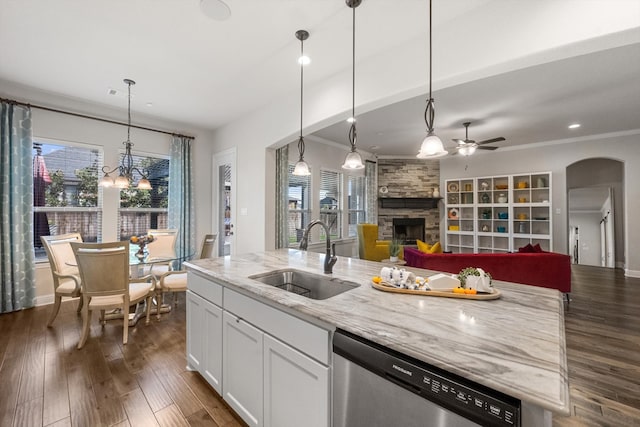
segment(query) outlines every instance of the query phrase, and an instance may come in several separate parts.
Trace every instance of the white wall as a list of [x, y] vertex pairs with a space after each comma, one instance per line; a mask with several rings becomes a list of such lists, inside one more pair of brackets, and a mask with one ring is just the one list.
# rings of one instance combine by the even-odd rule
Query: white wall
[[640, 223], [634, 219], [640, 207], [640, 170], [637, 166], [640, 161], [640, 134], [629, 135], [592, 137], [567, 143], [550, 144], [519, 150], [505, 148], [487, 153], [479, 153], [471, 157], [453, 156], [441, 160], [441, 185], [448, 179], [503, 174], [551, 171], [553, 188], [552, 203], [554, 213], [553, 220], [553, 250], [562, 253], [568, 253], [568, 231], [566, 170], [567, 166], [584, 159], [595, 158], [608, 158], [624, 162], [624, 227], [626, 231], [625, 240], [625, 266], [627, 275], [640, 277]]
[[[513, 70], [632, 43], [640, 37], [640, 30], [634, 17], [638, 9], [637, 3], [617, 1], [615, 7], [598, 2], [590, 3], [567, 1], [515, 6], [504, 9], [493, 3], [475, 9], [472, 13], [453, 19], [438, 29], [438, 36], [449, 41], [460, 48], [434, 54], [441, 55], [434, 71], [434, 90]], [[272, 183], [266, 182], [264, 178], [274, 176], [273, 148], [293, 142], [299, 126], [299, 88], [293, 81], [291, 92], [214, 131], [215, 152], [237, 146], [238, 160], [238, 207], [250, 207], [247, 216], [238, 217], [236, 224], [237, 253], [264, 250], [275, 246], [273, 202], [275, 191]], [[418, 37], [384, 52], [365, 58], [358, 58], [357, 68], [356, 113], [360, 114], [378, 107], [426, 93], [426, 69], [425, 38]], [[325, 80], [314, 82], [312, 66], [307, 73], [310, 83], [305, 88], [305, 135], [349, 117], [351, 104], [351, 64], [346, 62], [344, 70]], [[500, 22], [491, 30], [481, 22]], [[528, 18], [527, 25], [522, 25], [523, 12]], [[479, 25], [483, 25], [482, 31], [472, 31]], [[371, 37], [384, 37], [383, 31]], [[526, 13], [520, 7], [530, 8]]]
[[[32, 128], [34, 138], [85, 143], [104, 147], [104, 165], [115, 166], [119, 160], [119, 152], [123, 147], [122, 143], [126, 138], [126, 127], [33, 108], [32, 113]], [[212, 232], [211, 217], [211, 132], [200, 129], [190, 128], [183, 124], [157, 120], [142, 116], [132, 112], [132, 124], [196, 136], [193, 146], [195, 201], [195, 227], [198, 245], [201, 235]], [[15, 85], [3, 83], [0, 96], [21, 101], [84, 114], [126, 122], [126, 103], [123, 111], [119, 111], [55, 96]], [[134, 144], [133, 151], [139, 153], [169, 155], [170, 135], [131, 128], [131, 140]], [[117, 236], [117, 222], [118, 192], [112, 189], [105, 189], [103, 195], [103, 226], [102, 233], [103, 241], [115, 240]], [[38, 305], [53, 301], [53, 287], [48, 262], [37, 266], [36, 273], [36, 296]]]

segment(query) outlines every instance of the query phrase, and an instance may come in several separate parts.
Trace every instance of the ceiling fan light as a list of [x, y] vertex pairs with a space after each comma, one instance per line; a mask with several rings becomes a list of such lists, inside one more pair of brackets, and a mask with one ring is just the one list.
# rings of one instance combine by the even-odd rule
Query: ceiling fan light
[[302, 159], [300, 159], [296, 164], [292, 173], [293, 175], [298, 176], [307, 176], [311, 175], [310, 168], [309, 170], [309, 165]]
[[476, 150], [477, 146], [474, 144], [468, 144], [459, 148], [458, 153], [464, 156], [469, 156], [473, 154]]
[[357, 151], [352, 151], [347, 154], [344, 164], [342, 166], [343, 169], [348, 170], [359, 170], [365, 168], [364, 164], [360, 155]]
[[417, 154], [417, 158], [425, 159], [443, 157], [449, 153], [445, 150], [442, 142], [438, 136], [432, 133], [429, 133], [422, 143], [419, 153]]

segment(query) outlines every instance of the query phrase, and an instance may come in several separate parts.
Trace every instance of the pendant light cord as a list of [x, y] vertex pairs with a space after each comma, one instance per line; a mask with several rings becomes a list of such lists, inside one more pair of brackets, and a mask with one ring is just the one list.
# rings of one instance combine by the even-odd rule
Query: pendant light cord
[[427, 104], [424, 115], [425, 122], [427, 126], [428, 133], [431, 134], [433, 133], [434, 129], [433, 129], [435, 116], [434, 105], [434, 100], [432, 96], [432, 0], [429, 0], [429, 99], [427, 100]]
[[302, 135], [303, 127], [303, 97], [304, 75], [304, 59], [303, 61], [304, 53], [304, 39], [302, 36], [300, 39], [301, 43], [300, 68], [300, 125], [300, 131], [298, 145], [300, 160], [304, 160], [303, 159], [305, 148], [304, 140]]
[[356, 149], [356, 145], [357, 135], [356, 128], [355, 105], [355, 46], [356, 40], [355, 36], [356, 30], [356, 26], [355, 11], [356, 7], [355, 5], [351, 7], [353, 11], [352, 20], [352, 29], [353, 27], [352, 36], [352, 92], [352, 116], [351, 114], [352, 121], [351, 126], [349, 132], [349, 139], [351, 146], [351, 150], [353, 153]]
[[126, 143], [130, 143], [130, 137], [131, 117], [131, 88], [132, 82], [133, 81], [129, 80], [127, 81], [128, 87], [128, 116], [127, 135], [127, 139]]

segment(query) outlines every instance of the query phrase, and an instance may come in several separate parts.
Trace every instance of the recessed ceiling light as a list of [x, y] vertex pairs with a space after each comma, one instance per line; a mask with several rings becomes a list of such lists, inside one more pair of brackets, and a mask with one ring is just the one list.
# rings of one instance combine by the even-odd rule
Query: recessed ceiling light
[[575, 123], [570, 125], [567, 127], [570, 129], [575, 129], [580, 127], [581, 125], [579, 123]]
[[374, 151], [379, 149], [380, 147], [376, 145], [373, 145], [369, 147], [371, 150], [375, 150]]
[[151, 102], [147, 102], [146, 105], [148, 107], [152, 107], [153, 105], [153, 103]]

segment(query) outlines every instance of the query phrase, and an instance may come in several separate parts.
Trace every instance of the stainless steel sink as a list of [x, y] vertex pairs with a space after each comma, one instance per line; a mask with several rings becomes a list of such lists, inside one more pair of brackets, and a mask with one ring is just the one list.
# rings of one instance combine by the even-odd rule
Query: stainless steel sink
[[311, 299], [321, 300], [326, 299], [350, 290], [356, 288], [361, 285], [356, 283], [293, 269], [283, 269], [251, 276], [248, 278], [270, 285], [304, 296]]

